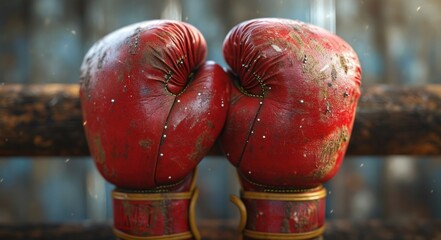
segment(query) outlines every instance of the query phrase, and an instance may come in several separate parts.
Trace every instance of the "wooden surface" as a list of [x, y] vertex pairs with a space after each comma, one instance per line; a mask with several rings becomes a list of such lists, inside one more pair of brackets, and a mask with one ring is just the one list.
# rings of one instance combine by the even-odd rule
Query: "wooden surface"
[[[18, 85], [12, 84], [0, 85], [0, 156], [85, 156], [89, 154], [82, 126], [82, 119], [77, 84]], [[348, 155], [390, 155], [394, 154], [417, 155], [441, 155], [441, 85], [428, 85], [417, 87], [387, 86], [376, 86], [364, 88], [360, 100], [351, 141], [349, 146]], [[210, 154], [222, 154], [215, 147]]]
[[[327, 221], [327, 227], [323, 238], [327, 240], [354, 239], [376, 239], [380, 240], [385, 239], [441, 239], [441, 221], [422, 221], [416, 220], [409, 222], [383, 222], [372, 220], [366, 222], [356, 223], [344, 220], [335, 220], [331, 221]], [[75, 240], [79, 239], [84, 240], [114, 240], [115, 238], [112, 233], [112, 229], [110, 224], [76, 223], [68, 224], [37, 224], [15, 225], [0, 225], [0, 239], [17, 240]], [[226, 239], [231, 240], [240, 239], [240, 235], [235, 231], [231, 222], [212, 221], [199, 224], [200, 231], [203, 239], [214, 240]]]

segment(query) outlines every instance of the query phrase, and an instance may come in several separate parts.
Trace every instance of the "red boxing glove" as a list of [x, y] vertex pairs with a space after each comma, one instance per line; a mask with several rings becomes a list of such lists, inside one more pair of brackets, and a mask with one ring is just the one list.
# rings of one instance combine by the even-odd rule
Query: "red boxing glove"
[[346, 42], [337, 36], [323, 29], [297, 21], [282, 19], [256, 19], [239, 24], [231, 30], [224, 42], [223, 53], [235, 80], [236, 88], [232, 88], [231, 103], [221, 141], [223, 149], [231, 163], [237, 167], [242, 186], [242, 200], [233, 197], [234, 202], [242, 206], [242, 221], [243, 233], [246, 238], [271, 239], [311, 238], [321, 235], [324, 229], [325, 205], [326, 190], [320, 185], [334, 176], [343, 159], [352, 129], [356, 107], [360, 92], [361, 69], [355, 52]]
[[114, 223], [114, 232], [119, 238], [126, 239], [183, 239], [200, 238], [194, 223], [193, 209], [197, 193], [194, 187], [195, 176], [194, 171], [197, 165], [214, 143], [223, 126], [226, 117], [229, 100], [229, 87], [228, 76], [219, 65], [212, 63], [205, 63], [206, 51], [206, 43], [200, 32], [192, 26], [183, 22], [157, 20], [134, 24], [111, 33], [95, 44], [88, 52], [81, 68], [82, 73], [80, 95], [84, 119], [84, 125], [90, 150], [98, 169], [105, 179], [118, 187], [113, 193]]

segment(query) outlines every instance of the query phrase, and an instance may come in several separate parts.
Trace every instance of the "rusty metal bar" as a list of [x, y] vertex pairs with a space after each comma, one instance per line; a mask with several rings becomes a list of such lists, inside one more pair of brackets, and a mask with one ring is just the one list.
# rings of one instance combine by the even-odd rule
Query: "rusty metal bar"
[[[53, 84], [33, 85], [5, 84], [0, 86], [0, 157], [15, 156], [85, 156], [89, 154], [85, 137], [83, 132], [81, 111], [78, 95], [78, 84]], [[349, 155], [394, 155], [398, 154], [411, 155], [441, 155], [441, 85], [427, 85], [414, 87], [392, 86], [379, 85], [364, 88], [359, 104], [353, 133], [348, 151]], [[216, 146], [209, 154], [216, 155], [222, 154]]]

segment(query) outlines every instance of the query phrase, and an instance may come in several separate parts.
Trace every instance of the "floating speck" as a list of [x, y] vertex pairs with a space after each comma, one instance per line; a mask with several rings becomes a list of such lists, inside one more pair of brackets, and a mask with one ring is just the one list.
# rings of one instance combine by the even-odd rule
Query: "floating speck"
[[303, 105], [304, 101], [303, 99], [299, 101], [301, 102], [299, 103], [302, 103]]
[[251, 133], [252, 134], [255, 132], [252, 130]]
[[329, 191], [328, 194], [331, 195], [332, 193], [332, 191]]
[[59, 98], [55, 97], [53, 98], [49, 101], [49, 105], [51, 106], [55, 106], [58, 102], [58, 99]]
[[264, 139], [267, 137], [264, 135], [261, 137]]
[[68, 163], [70, 160], [68, 157], [65, 161], [65, 163]]
[[431, 194], [435, 192], [434, 191], [432, 188], [430, 191]]
[[260, 121], [260, 118], [257, 118], [257, 121]]
[[201, 93], [198, 93], [198, 96], [201, 96]]
[[418, 6], [416, 9], [417, 13], [419, 10], [420, 12], [421, 6]]
[[186, 21], [190, 20], [189, 19], [189, 17], [187, 16], [183, 19]]
[[177, 102], [180, 103], [181, 102], [178, 98]]
[[361, 163], [360, 166], [361, 169], [364, 165], [364, 163]]
[[222, 102], [221, 107], [224, 107], [224, 104]]
[[189, 108], [185, 107], [184, 110], [187, 110]]
[[116, 101], [113, 99], [111, 99], [111, 102], [114, 103]]
[[160, 156], [163, 157], [165, 155], [162, 153], [160, 153]]
[[248, 174], [251, 174], [253, 172], [249, 171]]
[[83, 124], [83, 126], [86, 126], [87, 125], [87, 121], [84, 121]]
[[226, 153], [227, 156], [230, 156], [230, 153]]
[[71, 33], [74, 35], [76, 35], [76, 31], [75, 30], [71, 30]]
[[307, 158], [305, 157], [307, 157], [306, 153], [302, 155], [304, 156], [303, 157]]
[[302, 128], [304, 126], [300, 125], [299, 128]]
[[171, 179], [173, 177], [169, 176], [168, 175], [168, 179]]
[[163, 138], [166, 138], [167, 137], [165, 133], [163, 136]]
[[264, 102], [260, 101], [260, 105], [264, 104], [262, 103]]
[[334, 210], [332, 208], [330, 211], [330, 214], [333, 214]]
[[5, 178], [1, 178], [0, 181], [0, 183], [3, 183], [4, 179]]
[[167, 129], [167, 125], [166, 126], [165, 124], [164, 129]]
[[369, 25], [366, 25], [365, 28], [367, 31], [369, 29]]

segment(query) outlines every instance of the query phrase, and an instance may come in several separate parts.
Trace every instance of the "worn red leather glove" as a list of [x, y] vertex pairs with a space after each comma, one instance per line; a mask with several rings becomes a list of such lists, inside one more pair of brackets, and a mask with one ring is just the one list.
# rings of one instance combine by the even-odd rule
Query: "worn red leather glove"
[[225, 121], [229, 99], [229, 87], [228, 76], [219, 65], [205, 62], [206, 52], [206, 43], [200, 32], [192, 26], [183, 22], [157, 20], [134, 24], [111, 33], [95, 44], [86, 55], [81, 68], [81, 83], [80, 94], [86, 134], [91, 153], [95, 160], [96, 166], [105, 179], [118, 187], [113, 193], [114, 232], [121, 239], [181, 239], [200, 238], [194, 223], [193, 207], [198, 193], [194, 187], [195, 167], [212, 146], [221, 130]]
[[355, 111], [360, 92], [361, 69], [355, 52], [346, 42], [337, 36], [321, 28], [297, 21], [282, 19], [257, 19], [241, 23], [233, 28], [224, 41], [223, 54], [234, 77], [235, 86], [232, 90], [231, 103], [224, 131], [221, 140], [223, 150], [232, 164], [237, 167], [238, 173], [242, 186], [241, 200], [233, 197], [233, 201], [242, 207], [242, 223], [244, 238], [273, 239], [286, 239], [309, 238], [321, 235], [324, 229], [325, 203], [326, 190], [320, 185], [334, 176], [342, 161], [348, 144], [353, 124]]

